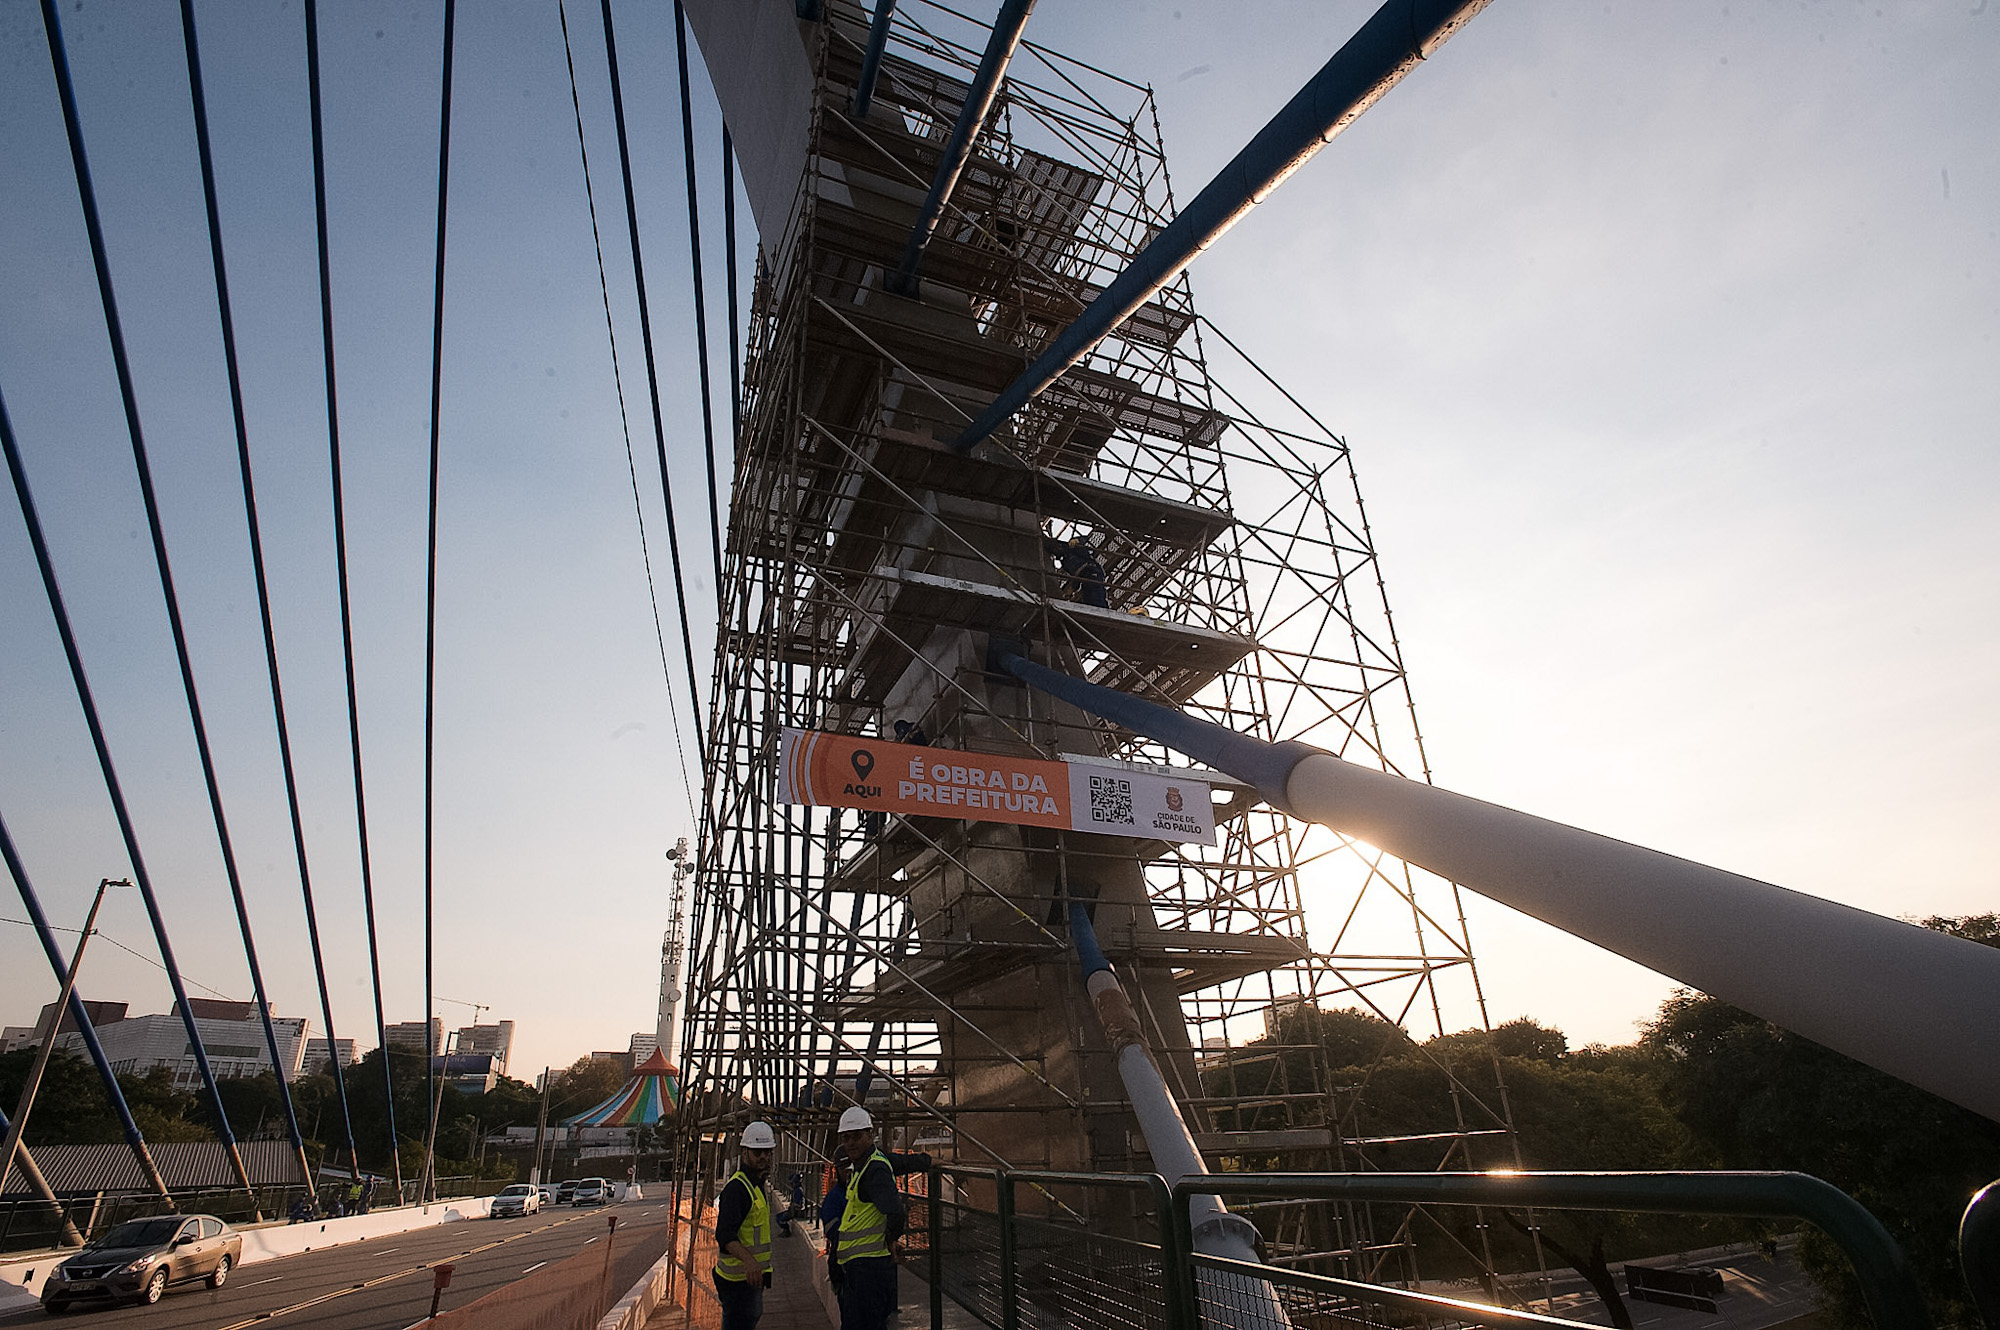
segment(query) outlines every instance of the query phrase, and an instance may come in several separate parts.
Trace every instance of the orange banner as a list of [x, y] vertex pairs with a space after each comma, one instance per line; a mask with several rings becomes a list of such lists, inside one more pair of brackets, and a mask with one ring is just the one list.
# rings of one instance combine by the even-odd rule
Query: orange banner
[[788, 803], [846, 807], [897, 814], [1025, 824], [1188, 843], [1215, 843], [1210, 785], [1185, 773], [1089, 761], [1053, 761], [972, 753], [788, 728], [781, 735], [779, 799]]
[[887, 742], [837, 734], [787, 729], [783, 736], [779, 798], [782, 802], [850, 807], [909, 815], [940, 816], [1066, 828], [1072, 825], [1068, 763], [986, 755]]

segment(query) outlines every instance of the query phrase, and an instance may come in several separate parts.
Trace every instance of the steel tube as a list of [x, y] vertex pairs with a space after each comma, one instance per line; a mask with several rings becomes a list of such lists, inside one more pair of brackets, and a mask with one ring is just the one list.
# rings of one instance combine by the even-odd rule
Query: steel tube
[[[1035, 0], [1005, 0], [992, 28], [988, 43], [946, 145], [936, 173], [909, 239], [899, 267], [886, 284], [893, 293], [914, 297], [917, 293], [918, 274], [924, 254], [973, 149], [979, 131], [997, 95], [1003, 77], [1034, 6]], [[883, 22], [879, 9], [876, 21]]]
[[2000, 990], [2000, 950], [1342, 761], [1302, 743], [1270, 744], [1006, 654], [999, 664], [1033, 686], [1253, 783], [1281, 812], [1316, 821], [1996, 1121], [2000, 1121], [2000, 1024], [1990, 1015]]
[[[1169, 1185], [1207, 1176], [1207, 1168], [1144, 1038], [1135, 1009], [1098, 944], [1086, 905], [1072, 901], [1067, 912], [1082, 977], [1115, 1054], [1119, 1074], [1156, 1170]], [[1233, 1271], [1198, 1270], [1196, 1311], [1204, 1300], [1222, 1312], [1221, 1325], [1289, 1326], [1289, 1318], [1268, 1284]], [[1219, 1197], [1196, 1190], [1185, 1197], [1192, 1250], [1205, 1255], [1248, 1264], [1260, 1264], [1256, 1250], [1257, 1230], [1247, 1219], [1230, 1213]]]
[[869, 112], [874, 88], [877, 82], [895, 7], [895, 0], [877, 0], [871, 23], [867, 46], [864, 51], [853, 104], [853, 112], [856, 119], [865, 119]]
[[1084, 357], [1222, 235], [1487, 4], [1489, 0], [1392, 0], [1382, 6], [1300, 91], [1132, 261], [1070, 326], [956, 438], [952, 447], [968, 451]]

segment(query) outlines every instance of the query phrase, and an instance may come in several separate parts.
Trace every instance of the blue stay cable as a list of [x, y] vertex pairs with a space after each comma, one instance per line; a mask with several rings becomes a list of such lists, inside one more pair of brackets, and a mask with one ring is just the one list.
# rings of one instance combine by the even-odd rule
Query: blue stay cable
[[[54, 0], [43, 0], [42, 9], [81, 203], [126, 420], [133, 448], [171, 627], [218, 823], [222, 817], [203, 730], [151, 481], [127, 356], [57, 10]], [[52, 609], [61, 623], [72, 674], [140, 893], [152, 925], [195, 1061], [211, 1101], [216, 1127], [244, 1191], [255, 1194], [245, 1171], [193, 1011], [181, 980], [159, 904], [132, 825], [54, 577], [43, 546], [37, 543]], [[27, 489], [16, 476], [24, 510], [31, 510]], [[225, 860], [233, 860], [224, 835]]]

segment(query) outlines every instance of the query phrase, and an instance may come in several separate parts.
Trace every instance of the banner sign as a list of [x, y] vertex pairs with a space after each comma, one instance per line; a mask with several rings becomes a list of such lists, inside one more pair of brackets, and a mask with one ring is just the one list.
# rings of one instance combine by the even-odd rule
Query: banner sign
[[1187, 843], [1214, 844], [1213, 810], [1208, 783], [1183, 776], [1115, 766], [969, 753], [787, 727], [781, 736], [779, 798], [784, 803], [845, 807], [896, 814], [1011, 823]]

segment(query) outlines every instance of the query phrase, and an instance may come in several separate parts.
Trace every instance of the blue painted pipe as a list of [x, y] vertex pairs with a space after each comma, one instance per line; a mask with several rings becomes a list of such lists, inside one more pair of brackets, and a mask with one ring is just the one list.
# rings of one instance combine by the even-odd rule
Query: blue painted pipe
[[1094, 973], [1112, 969], [1097, 940], [1086, 907], [1082, 902], [1073, 902], [1067, 907], [1071, 934], [1078, 952], [1080, 976], [1086, 983]]
[[1035, 0], [1005, 0], [992, 28], [990, 39], [946, 146], [936, 174], [898, 268], [888, 281], [890, 291], [913, 298], [917, 292], [917, 276], [925, 251], [970, 156], [978, 132], [992, 106], [1007, 67], [1019, 43]]
[[865, 119], [869, 112], [874, 88], [877, 82], [895, 7], [895, 0], [877, 0], [853, 102], [853, 113], [857, 119]]
[[994, 657], [1000, 666], [1041, 691], [1160, 742], [1195, 759], [1255, 785], [1267, 803], [1283, 812], [1295, 815], [1285, 794], [1290, 773], [1301, 760], [1323, 751], [1295, 740], [1271, 744], [1169, 708], [1091, 683], [1035, 663], [1018, 654], [1003, 652]]
[[1076, 364], [1249, 211], [1489, 2], [1485, 0], [1388, 0], [1254, 138], [1132, 261], [1099, 297], [952, 443], [956, 449], [969, 450]]

